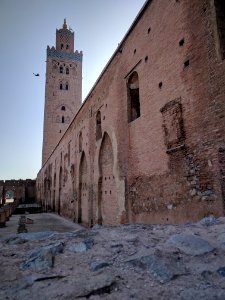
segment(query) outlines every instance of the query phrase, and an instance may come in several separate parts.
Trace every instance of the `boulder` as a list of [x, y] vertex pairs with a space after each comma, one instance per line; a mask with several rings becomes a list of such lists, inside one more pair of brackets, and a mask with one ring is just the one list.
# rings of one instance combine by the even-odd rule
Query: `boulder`
[[183, 264], [179, 261], [174, 258], [160, 257], [158, 255], [152, 254], [154, 255], [150, 255], [138, 257], [134, 259], [127, 261], [127, 263], [132, 265], [133, 266], [147, 271], [150, 276], [155, 279], [161, 283], [165, 283], [170, 281], [180, 275], [182, 275], [186, 274], [186, 270]]
[[194, 235], [182, 233], [183, 234], [175, 234], [170, 237], [167, 242], [172, 245], [179, 249], [186, 254], [196, 256], [205, 254], [210, 252], [214, 250], [214, 247], [210, 245], [207, 241], [201, 238]]

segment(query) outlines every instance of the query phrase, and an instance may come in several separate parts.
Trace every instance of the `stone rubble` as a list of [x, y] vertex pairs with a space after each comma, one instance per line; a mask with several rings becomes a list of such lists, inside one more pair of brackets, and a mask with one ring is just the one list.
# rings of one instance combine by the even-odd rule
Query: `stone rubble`
[[1, 286], [0, 293], [0, 299], [30, 300], [81, 299], [119, 299], [180, 300], [225, 300], [225, 246], [225, 218], [219, 218], [181, 225], [152, 225], [136, 224], [113, 226], [95, 226], [91, 229], [80, 229], [72, 232], [60, 233], [51, 231], [45, 232], [14, 234], [0, 239], [0, 264], [1, 268], [0, 277]]

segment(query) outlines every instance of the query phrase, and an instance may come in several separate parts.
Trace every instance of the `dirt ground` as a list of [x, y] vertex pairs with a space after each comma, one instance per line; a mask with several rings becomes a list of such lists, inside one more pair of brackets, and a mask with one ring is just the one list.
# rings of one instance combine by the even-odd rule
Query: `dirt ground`
[[153, 225], [135, 224], [115, 226], [95, 226], [89, 230], [53, 214], [38, 214], [26, 216], [34, 220], [34, 224], [27, 224], [28, 232], [17, 234], [18, 216], [13, 216], [7, 224], [7, 228], [0, 228], [0, 299], [36, 299], [40, 300], [55, 299], [140, 299], [159, 300], [163, 299], [200, 300], [225, 300], [225, 218], [216, 219], [212, 217], [206, 218], [197, 223], [190, 223], [183, 225]]
[[[26, 217], [34, 221], [33, 224], [26, 224], [26, 225], [28, 232], [52, 231], [63, 232], [71, 231], [82, 228], [82, 227], [55, 214], [49, 213], [41, 213], [39, 214], [27, 214]], [[0, 238], [1, 238], [9, 234], [12, 234], [17, 233], [18, 224], [20, 217], [20, 215], [12, 215], [10, 219], [6, 224], [6, 227], [0, 228]]]

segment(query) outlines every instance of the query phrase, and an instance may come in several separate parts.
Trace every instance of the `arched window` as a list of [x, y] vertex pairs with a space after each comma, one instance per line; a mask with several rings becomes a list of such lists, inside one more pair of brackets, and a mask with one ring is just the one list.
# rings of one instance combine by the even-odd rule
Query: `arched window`
[[140, 117], [140, 109], [139, 90], [139, 83], [138, 74], [137, 72], [133, 72], [130, 76], [128, 80], [128, 122], [131, 122]]
[[67, 84], [66, 82], [65, 88], [67, 91], [69, 87], [68, 82]]
[[62, 105], [61, 110], [64, 111], [66, 110], [64, 105], [63, 107]]
[[60, 73], [63, 73], [63, 68], [64, 67], [60, 66]]
[[219, 42], [221, 57], [223, 59], [225, 59], [225, 5], [224, 1], [220, 0], [215, 0], [214, 3], [215, 3], [217, 22], [217, 26]]
[[61, 82], [60, 84], [60, 90], [64, 89], [63, 88], [63, 86]]
[[64, 117], [63, 115], [62, 117], [62, 123], [64, 123], [65, 122]]
[[62, 43], [61, 46], [61, 51], [63, 49], [64, 45]]
[[101, 113], [102, 112], [98, 111], [96, 117], [96, 141], [102, 138], [102, 134], [101, 121]]
[[66, 48], [67, 49], [69, 49], [69, 45], [67, 43]]
[[66, 70], [66, 74], [69, 74], [69, 68], [67, 66]]

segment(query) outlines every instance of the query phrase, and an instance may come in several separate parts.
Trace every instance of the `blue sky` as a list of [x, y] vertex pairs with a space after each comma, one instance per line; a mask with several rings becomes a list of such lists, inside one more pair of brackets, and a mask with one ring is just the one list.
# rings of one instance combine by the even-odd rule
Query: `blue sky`
[[[42, 138], [44, 107], [46, 52], [47, 45], [55, 46], [55, 34], [56, 28], [61, 28], [65, 17], [69, 26], [75, 31], [75, 49], [83, 51], [83, 100], [88, 93], [94, 83], [143, 5], [146, 0], [41, 0], [0, 0], [0, 31], [1, 35], [0, 50], [1, 59], [0, 88], [0, 101], [1, 107], [0, 126], [1, 130], [0, 155], [0, 180], [35, 178], [37, 173], [41, 166]], [[41, 77], [35, 77], [32, 72], [39, 73]]]

